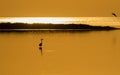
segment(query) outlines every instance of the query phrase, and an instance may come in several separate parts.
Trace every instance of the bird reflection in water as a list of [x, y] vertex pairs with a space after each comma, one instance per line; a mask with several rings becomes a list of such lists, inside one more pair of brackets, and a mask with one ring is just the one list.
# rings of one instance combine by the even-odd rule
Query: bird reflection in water
[[39, 49], [41, 51], [41, 55], [43, 53], [42, 48], [42, 46], [40, 46]]
[[43, 48], [43, 41], [42, 43], [43, 39], [41, 39], [41, 42], [39, 44], [39, 50], [41, 51], [41, 55], [43, 51], [42, 46]]

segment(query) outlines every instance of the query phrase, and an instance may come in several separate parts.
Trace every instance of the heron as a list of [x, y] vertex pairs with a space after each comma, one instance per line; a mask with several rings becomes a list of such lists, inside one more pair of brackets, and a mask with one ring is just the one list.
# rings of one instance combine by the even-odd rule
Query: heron
[[42, 46], [42, 40], [44, 39], [41, 39], [41, 41], [39, 45], [40, 46]]
[[111, 14], [116, 17], [118, 16], [114, 13]]

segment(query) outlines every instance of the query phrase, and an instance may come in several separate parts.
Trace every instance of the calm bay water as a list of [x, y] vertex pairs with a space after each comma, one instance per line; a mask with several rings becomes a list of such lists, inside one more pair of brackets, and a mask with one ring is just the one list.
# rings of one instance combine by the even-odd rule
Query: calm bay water
[[[0, 32], [0, 75], [120, 75], [120, 45], [120, 34], [119, 36], [120, 30], [115, 30], [113, 31], [83, 31], [75, 32], [71, 31], [67, 32], [57, 32], [51, 31], [41, 32], [43, 31], [37, 32]], [[39, 45], [41, 37], [42, 39], [43, 37], [43, 43], [42, 54], [41, 52], [38, 45]]]

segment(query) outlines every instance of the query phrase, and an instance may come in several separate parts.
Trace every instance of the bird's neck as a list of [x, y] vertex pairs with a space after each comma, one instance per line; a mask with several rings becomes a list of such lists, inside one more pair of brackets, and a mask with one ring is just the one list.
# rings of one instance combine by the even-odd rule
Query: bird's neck
[[41, 42], [42, 44], [42, 39]]

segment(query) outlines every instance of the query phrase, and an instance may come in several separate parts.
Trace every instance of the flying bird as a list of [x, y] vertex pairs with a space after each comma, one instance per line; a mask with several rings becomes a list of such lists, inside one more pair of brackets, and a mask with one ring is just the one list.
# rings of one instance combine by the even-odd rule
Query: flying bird
[[118, 16], [114, 13], [111, 14], [116, 17]]

